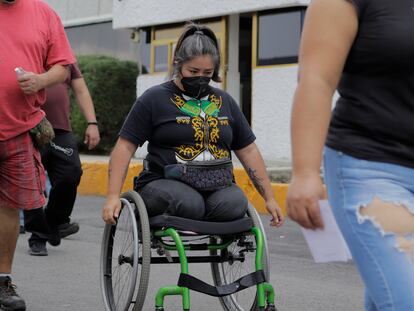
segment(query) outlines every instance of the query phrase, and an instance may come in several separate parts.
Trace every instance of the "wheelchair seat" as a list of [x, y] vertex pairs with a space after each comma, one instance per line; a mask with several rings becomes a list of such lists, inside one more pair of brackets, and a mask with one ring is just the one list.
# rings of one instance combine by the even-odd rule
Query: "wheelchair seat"
[[218, 222], [202, 221], [179, 217], [175, 216], [165, 215], [160, 215], [149, 218], [149, 222], [151, 229], [159, 229], [167, 227], [169, 228], [173, 228], [177, 230], [191, 231], [201, 235], [230, 235], [244, 232], [248, 231], [253, 227], [253, 223], [250, 217], [245, 217], [237, 220], [226, 222]]

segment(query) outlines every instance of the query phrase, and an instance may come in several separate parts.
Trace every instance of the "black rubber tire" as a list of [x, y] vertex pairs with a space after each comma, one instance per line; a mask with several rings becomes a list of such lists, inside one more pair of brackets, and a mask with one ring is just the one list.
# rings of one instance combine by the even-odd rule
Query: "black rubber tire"
[[[258, 311], [257, 300], [257, 291], [255, 287], [251, 287], [240, 292], [229, 296], [219, 297], [220, 303], [225, 311]], [[212, 263], [211, 266], [214, 284], [217, 286], [228, 284], [247, 274], [255, 271], [255, 252], [246, 254], [246, 262], [236, 262], [241, 266], [251, 263], [249, 267], [244, 267], [240, 270], [240, 274], [230, 273], [232, 275], [228, 277], [226, 271], [230, 271], [233, 264], [226, 263]], [[263, 259], [263, 268], [266, 278], [268, 282], [270, 273], [269, 268], [269, 255], [266, 237], [263, 225], [257, 212], [253, 206], [249, 204], [248, 209], [248, 214], [252, 219], [254, 226], [259, 228], [262, 232], [264, 236]], [[227, 248], [230, 251], [237, 251], [237, 240]], [[255, 240], [253, 235], [248, 235], [247, 238], [255, 244]], [[211, 251], [212, 254], [217, 254], [217, 251]], [[247, 292], [249, 292], [249, 296], [247, 296]]]
[[[127, 311], [132, 309], [134, 311], [142, 311], [148, 287], [150, 269], [151, 253], [151, 241], [149, 223], [148, 217], [144, 203], [138, 193], [134, 191], [130, 191], [121, 195], [122, 208], [116, 225], [105, 225], [101, 249], [101, 287], [105, 308], [109, 311]], [[118, 283], [123, 285], [118, 288]], [[126, 238], [122, 239], [125, 234]]]

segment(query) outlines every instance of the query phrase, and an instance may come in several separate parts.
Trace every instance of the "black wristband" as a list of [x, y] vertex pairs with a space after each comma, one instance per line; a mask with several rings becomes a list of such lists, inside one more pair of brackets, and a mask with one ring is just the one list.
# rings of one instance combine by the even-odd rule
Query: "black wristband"
[[88, 127], [90, 125], [96, 125], [97, 127], [98, 123], [99, 122], [94, 121], [96, 122], [87, 122]]

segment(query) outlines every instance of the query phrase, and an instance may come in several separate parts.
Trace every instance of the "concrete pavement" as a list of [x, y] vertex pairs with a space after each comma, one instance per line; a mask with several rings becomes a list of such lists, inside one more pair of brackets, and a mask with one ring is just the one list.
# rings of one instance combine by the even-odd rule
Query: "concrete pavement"
[[[61, 246], [54, 248], [48, 245], [49, 257], [31, 257], [27, 252], [27, 240], [30, 234], [20, 235], [14, 263], [13, 279], [18, 287], [18, 291], [26, 300], [29, 311], [104, 311], [103, 307], [99, 282], [99, 267], [100, 245], [103, 226], [100, 215], [104, 198], [80, 196], [77, 200], [72, 219], [80, 223], [81, 229], [79, 233], [62, 241]], [[271, 256], [271, 281], [276, 291], [277, 306], [279, 311], [354, 311], [363, 309], [363, 286], [353, 264], [345, 263], [315, 264], [312, 260], [299, 227], [292, 222], [288, 221], [282, 228], [276, 229], [266, 226]], [[144, 310], [154, 310], [154, 299], [156, 291], [161, 285], [177, 283], [178, 269], [176, 265], [151, 267], [150, 285]], [[192, 311], [219, 311], [221, 308], [216, 298], [192, 293]], [[196, 276], [204, 277], [208, 282], [211, 274], [209, 265], [190, 266], [190, 271], [197, 271]], [[167, 311], [180, 311], [179, 299], [166, 298]], [[264, 223], [268, 224], [268, 216], [262, 216]]]

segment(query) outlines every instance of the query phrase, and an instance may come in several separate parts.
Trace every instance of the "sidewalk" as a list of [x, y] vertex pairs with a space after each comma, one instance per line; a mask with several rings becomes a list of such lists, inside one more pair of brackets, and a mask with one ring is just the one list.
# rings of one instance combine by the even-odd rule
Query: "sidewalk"
[[[94, 195], [103, 196], [107, 194], [108, 168], [109, 156], [84, 155], [80, 156], [82, 162], [83, 174], [78, 190], [81, 195]], [[290, 162], [286, 160], [277, 160], [265, 163], [277, 201], [286, 215], [285, 202], [288, 185], [287, 183], [290, 178]], [[240, 162], [234, 159], [236, 182], [244, 192], [249, 200], [256, 208], [261, 213], [266, 213], [264, 201], [254, 188], [243, 168]], [[138, 159], [134, 158], [131, 162], [126, 180], [122, 191], [130, 190], [133, 186], [132, 182], [134, 177], [142, 170], [142, 159]]]
[[[26, 301], [28, 311], [104, 311], [100, 287], [100, 273], [99, 269], [102, 233], [104, 224], [101, 217], [104, 197], [78, 196], [73, 212], [72, 219], [80, 224], [80, 232], [64, 239], [59, 247], [48, 247], [49, 256], [45, 257], [30, 256], [27, 252], [27, 240], [30, 234], [20, 235], [16, 251], [13, 273], [13, 279], [18, 287], [18, 291]], [[288, 218], [283, 226], [277, 229], [269, 226], [270, 217], [263, 214], [261, 218], [267, 236], [270, 259], [271, 276], [270, 281], [275, 289], [275, 297], [278, 311], [348, 311], [363, 310], [363, 299], [364, 287], [354, 265], [350, 263], [341, 263], [315, 264], [299, 226]], [[180, 271], [180, 266], [175, 264], [151, 266], [149, 287], [143, 311], [154, 310], [154, 298], [159, 288], [168, 284], [176, 284]], [[222, 310], [218, 298], [203, 295], [193, 291], [191, 295], [192, 310], [203, 311], [213, 311]], [[210, 265], [193, 263], [189, 265], [189, 272], [208, 283], [213, 284]], [[166, 301], [167, 310], [179, 310], [181, 302], [179, 297], [168, 297]], [[238, 294], [244, 295], [245, 291]]]

